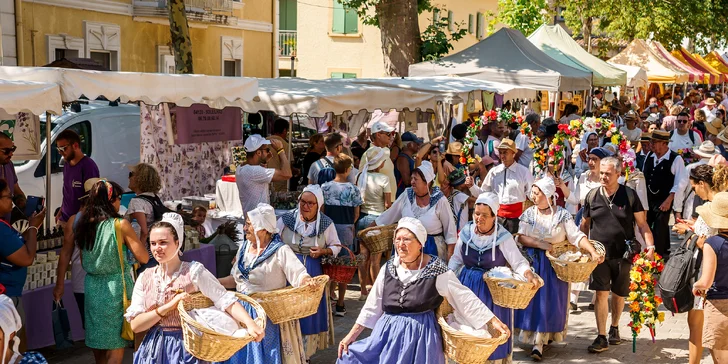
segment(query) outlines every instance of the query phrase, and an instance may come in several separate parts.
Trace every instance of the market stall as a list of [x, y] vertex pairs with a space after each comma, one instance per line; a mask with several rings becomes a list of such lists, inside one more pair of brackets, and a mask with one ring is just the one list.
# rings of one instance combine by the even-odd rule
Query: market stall
[[648, 43], [652, 50], [661, 57], [669, 64], [680, 70], [688, 73], [689, 77], [687, 82], [692, 82], [705, 83], [709, 81], [710, 75], [703, 71], [688, 64], [677, 58], [658, 42], [653, 41]]
[[[689, 52], [682, 47], [679, 48], [674, 50], [671, 53], [671, 54], [685, 64], [688, 65], [705, 73], [707, 77], [705, 80], [705, 83], [714, 84], [720, 84], [723, 80], [722, 74], [706, 64], [704, 64], [699, 61]], [[658, 42], [652, 42], [657, 44], [660, 46]]]
[[722, 73], [726, 76], [728, 76], [728, 61], [724, 60], [722, 56], [716, 51], [712, 51], [702, 58], [711, 66]]
[[674, 65], [673, 65], [663, 57], [650, 48], [645, 40], [635, 39], [621, 52], [610, 59], [608, 62], [618, 64], [634, 66], [643, 68], [646, 72], [650, 83], [683, 83], [689, 80], [690, 74]]
[[[692, 55], [695, 60], [702, 66], [707, 70], [720, 76], [720, 82], [723, 83], [728, 81], [728, 73], [714, 66], [703, 57], [700, 54], [694, 53]], [[718, 66], [723, 66], [723, 64], [719, 64]]]
[[627, 74], [627, 80], [626, 87], [642, 88], [646, 88], [648, 84], [648, 77], [646, 71], [640, 67], [620, 64], [614, 63], [609, 63], [615, 67], [624, 70]]

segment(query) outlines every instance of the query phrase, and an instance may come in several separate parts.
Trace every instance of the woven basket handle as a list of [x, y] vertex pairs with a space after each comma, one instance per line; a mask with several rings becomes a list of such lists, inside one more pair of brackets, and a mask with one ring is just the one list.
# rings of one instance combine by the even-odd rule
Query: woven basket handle
[[347, 250], [350, 256], [350, 259], [355, 260], [355, 256], [352, 250], [351, 250], [347, 247], [341, 244], [332, 244], [329, 246], [339, 246]]

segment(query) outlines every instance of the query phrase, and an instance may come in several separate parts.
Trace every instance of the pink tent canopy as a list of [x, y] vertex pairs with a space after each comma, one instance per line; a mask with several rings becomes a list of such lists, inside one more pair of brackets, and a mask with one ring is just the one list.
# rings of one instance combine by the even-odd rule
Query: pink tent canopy
[[708, 81], [709, 75], [708, 73], [685, 63], [679, 60], [668, 51], [661, 43], [655, 41], [651, 41], [650, 45], [656, 53], [663, 57], [667, 61], [671, 64], [681, 69], [685, 72], [689, 74], [689, 82], [696, 82], [703, 83]]

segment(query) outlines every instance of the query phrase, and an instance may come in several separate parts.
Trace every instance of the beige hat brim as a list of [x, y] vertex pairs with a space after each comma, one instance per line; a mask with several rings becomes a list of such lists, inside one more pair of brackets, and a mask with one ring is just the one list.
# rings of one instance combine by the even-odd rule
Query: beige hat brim
[[725, 143], [728, 143], [728, 135], [726, 135], [726, 129], [724, 129], [723, 132], [719, 133], [716, 137]]
[[728, 217], [719, 216], [713, 213], [710, 208], [710, 202], [696, 208], [696, 210], [700, 216], [706, 223], [710, 227], [714, 229], [728, 229]]
[[714, 152], [713, 153], [709, 153], [703, 152], [698, 149], [694, 149], [693, 152], [696, 155], [700, 156], [700, 157], [709, 159], [715, 155], [720, 154], [719, 152], [714, 150]]

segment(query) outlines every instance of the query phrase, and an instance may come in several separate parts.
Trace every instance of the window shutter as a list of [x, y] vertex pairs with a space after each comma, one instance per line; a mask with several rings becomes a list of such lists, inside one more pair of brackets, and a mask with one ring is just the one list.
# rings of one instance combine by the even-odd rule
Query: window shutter
[[356, 9], [347, 8], [349, 9], [345, 9], [345, 34], [358, 34], [358, 15]]
[[333, 0], [333, 21], [332, 32], [338, 34], [345, 34], [345, 10], [342, 4], [337, 0]]
[[474, 32], [475, 23], [473, 14], [469, 14], [468, 30], [469, 34], [473, 34]]
[[453, 11], [448, 11], [448, 28], [450, 32], [454, 31], [454, 16]]
[[433, 15], [432, 22], [434, 26], [438, 21], [439, 19], [439, 9], [435, 8], [434, 10], [433, 8]]
[[331, 78], [334, 79], [343, 79], [344, 77], [344, 73], [340, 72], [332, 72], [331, 74]]
[[346, 79], [352, 79], [357, 78], [355, 73], [343, 73], [343, 78]]
[[477, 32], [476, 36], [478, 39], [482, 39], [484, 35], [484, 17], [482, 13], [478, 12], [477, 15]]

